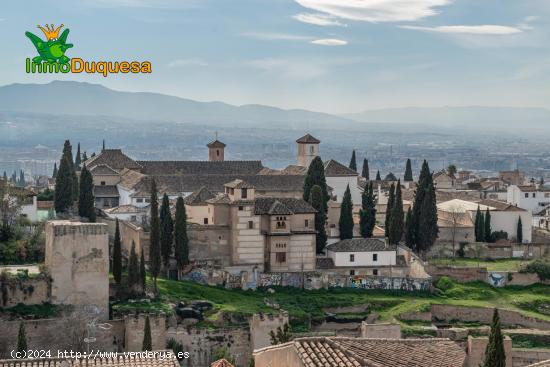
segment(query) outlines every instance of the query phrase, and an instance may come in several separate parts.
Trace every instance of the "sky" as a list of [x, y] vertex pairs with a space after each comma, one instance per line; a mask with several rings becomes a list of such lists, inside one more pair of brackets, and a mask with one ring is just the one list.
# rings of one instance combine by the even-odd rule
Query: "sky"
[[[489, 106], [550, 107], [550, 0], [80, 0], [59, 0], [55, 1], [4, 1], [0, 14], [0, 39], [2, 43], [0, 77], [0, 85], [15, 83], [44, 83], [54, 79], [86, 81], [125, 91], [153, 91], [201, 101], [221, 101], [233, 104], [263, 104], [287, 108], [300, 108], [331, 113], [350, 113], [371, 109], [416, 106], [423, 107], [479, 105]], [[103, 76], [74, 74], [52, 75], [25, 74], [25, 57], [35, 57], [36, 51], [24, 34], [26, 30], [43, 37], [36, 25], [61, 24], [70, 29], [68, 41], [75, 45], [66, 55], [92, 61], [151, 61], [153, 74], [136, 75], [132, 74]]]

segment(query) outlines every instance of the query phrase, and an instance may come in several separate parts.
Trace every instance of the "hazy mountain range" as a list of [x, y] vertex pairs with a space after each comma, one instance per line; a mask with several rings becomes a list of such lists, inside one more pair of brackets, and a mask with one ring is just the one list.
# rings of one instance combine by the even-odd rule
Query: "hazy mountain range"
[[365, 123], [385, 125], [400, 124], [424, 126], [429, 125], [444, 128], [456, 128], [467, 127], [478, 129], [519, 126], [523, 129], [531, 127], [550, 129], [550, 110], [541, 108], [489, 107], [480, 106], [472, 107], [404, 108], [369, 110], [361, 113], [345, 114], [340, 116], [298, 109], [289, 110], [263, 105], [248, 105], [236, 106], [220, 102], [201, 102], [157, 93], [116, 91], [97, 84], [68, 81], [56, 81], [46, 84], [13, 84], [0, 87], [0, 111], [4, 112], [91, 116], [109, 116], [129, 119], [208, 124], [208, 125], [272, 128], [278, 125], [283, 128], [300, 129], [316, 128], [331, 129], [360, 129], [365, 127]]

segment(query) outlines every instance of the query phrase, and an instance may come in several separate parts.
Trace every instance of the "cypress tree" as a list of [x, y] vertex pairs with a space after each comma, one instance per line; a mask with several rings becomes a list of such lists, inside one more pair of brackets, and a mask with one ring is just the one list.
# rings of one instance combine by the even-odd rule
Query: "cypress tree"
[[349, 185], [348, 185], [345, 191], [341, 205], [341, 209], [340, 213], [339, 224], [340, 238], [341, 240], [353, 238], [353, 225], [354, 227], [353, 218], [353, 205]]
[[17, 352], [21, 352], [24, 353], [27, 349], [28, 348], [27, 343], [25, 327], [23, 322], [20, 322], [18, 334], [17, 345]]
[[367, 238], [371, 238], [373, 235], [373, 230], [376, 223], [376, 206], [374, 193], [373, 188], [373, 184], [371, 181], [365, 188], [362, 195], [362, 207], [360, 211], [360, 233], [362, 237]]
[[412, 182], [413, 181], [413, 177], [411, 161], [410, 159], [407, 159], [406, 163], [406, 167], [404, 177], [404, 181], [408, 182]]
[[419, 222], [419, 230], [417, 235], [419, 240], [417, 243], [421, 252], [425, 252], [431, 248], [435, 242], [439, 231], [437, 225], [437, 211], [435, 189], [432, 183], [426, 190], [421, 206]]
[[389, 230], [389, 244], [398, 244], [401, 240], [403, 236], [404, 228], [404, 216], [402, 196], [400, 181], [398, 179], [397, 185], [395, 189], [395, 194], [394, 201], [392, 206], [391, 213]]
[[523, 236], [522, 223], [521, 216], [519, 216], [517, 224], [517, 236], [516, 234], [517, 242], [519, 243], [523, 243]]
[[149, 255], [150, 271], [153, 278], [153, 282], [155, 293], [157, 289], [157, 278], [159, 274], [161, 265], [160, 235], [160, 222], [158, 208], [157, 186], [154, 178], [151, 183], [150, 192], [150, 206], [151, 204], [150, 213], [150, 246]]
[[328, 209], [328, 203], [327, 205], [329, 199], [325, 175], [324, 172], [324, 166], [321, 158], [317, 156], [312, 161], [308, 169], [304, 183], [303, 194], [303, 200], [308, 201], [311, 194], [311, 189], [314, 185], [318, 185], [321, 189], [323, 194], [323, 207], [326, 214]]
[[95, 200], [93, 192], [93, 178], [89, 170], [87, 169], [84, 163], [80, 176], [79, 191], [78, 212], [80, 217], [88, 218], [90, 222], [95, 222], [96, 218], [95, 207]]
[[322, 253], [326, 245], [327, 241], [327, 237], [325, 225], [326, 223], [326, 218], [325, 213], [323, 207], [323, 196], [321, 188], [317, 185], [314, 185], [310, 192], [309, 204], [317, 211], [315, 214], [315, 229], [317, 233], [316, 236], [316, 253], [318, 254]]
[[417, 189], [416, 189], [410, 224], [410, 229], [412, 236], [412, 249], [418, 253], [419, 253], [421, 249], [420, 238], [420, 226], [421, 210], [425, 195], [427, 187], [429, 187], [431, 183], [432, 178], [427, 161], [424, 159], [418, 181]]
[[132, 243], [129, 259], [128, 266], [128, 285], [131, 290], [135, 290], [136, 286], [140, 285], [140, 273], [137, 255], [136, 253], [134, 240]]
[[378, 170], [377, 169], [376, 180], [377, 181], [381, 181], [380, 171]]
[[80, 170], [81, 160], [81, 154], [80, 147], [80, 143], [78, 143], [77, 148], [77, 150], [75, 158], [75, 170]]
[[353, 150], [352, 153], [351, 160], [350, 158], [349, 168], [355, 171], [357, 171], [356, 156], [355, 150]]
[[491, 329], [487, 346], [485, 351], [485, 355], [482, 367], [506, 367], [506, 357], [505, 353], [503, 340], [504, 338], [502, 333], [498, 309], [495, 308], [491, 325]]
[[389, 237], [390, 232], [392, 209], [394, 204], [395, 194], [395, 185], [392, 183], [390, 187], [388, 199], [386, 207], [385, 220], [385, 237]]
[[64, 155], [61, 159], [59, 169], [56, 176], [55, 188], [54, 201], [55, 211], [58, 213], [66, 212], [73, 204], [73, 196], [72, 189], [73, 191], [72, 174], [72, 164], [70, 164]]
[[491, 242], [491, 232], [492, 234], [491, 225], [491, 216], [488, 206], [486, 209], [484, 225], [484, 228], [485, 242]]
[[15, 170], [14, 171], [12, 175], [11, 180], [14, 184], [17, 184], [17, 174]]
[[152, 349], [152, 343], [151, 330], [149, 316], [146, 316], [144, 328], [144, 334], [142, 347], [142, 351], [151, 351]]
[[26, 182], [25, 177], [23, 170], [20, 170], [19, 186], [21, 187], [25, 187], [26, 186]]
[[480, 206], [478, 205], [476, 213], [474, 227], [475, 225], [475, 238], [476, 242], [481, 242], [481, 240], [479, 230], [481, 214]]
[[69, 140], [65, 140], [63, 151], [63, 156], [67, 159], [69, 166], [71, 176], [72, 192], [72, 200], [73, 202], [78, 200], [78, 187], [79, 189], [78, 179], [76, 174], [76, 170], [74, 168], [74, 163], [72, 151], [72, 146]]
[[485, 240], [485, 219], [483, 214], [481, 214], [479, 220], [479, 229], [478, 227], [479, 240], [480, 242], [484, 242]]
[[362, 169], [362, 177], [366, 179], [367, 181], [370, 179], [369, 168], [368, 159], [364, 158]]
[[406, 223], [405, 221], [406, 226], [405, 235], [405, 243], [407, 247], [412, 248], [414, 247], [414, 228], [412, 225], [412, 210], [410, 206], [409, 206], [406, 217]]
[[88, 159], [86, 151], [84, 151], [82, 157], [82, 162], [86, 162]]
[[117, 285], [120, 286], [122, 277], [122, 256], [119, 222], [117, 217], [115, 224], [115, 232], [113, 246], [113, 266], [112, 273], [113, 271], [113, 276]]
[[105, 139], [103, 139], [102, 144], [102, 153], [105, 149]]
[[189, 263], [188, 237], [187, 234], [187, 220], [185, 207], [183, 198], [181, 196], [177, 198], [176, 204], [175, 223], [174, 228], [175, 256], [177, 264], [178, 270]]
[[163, 196], [162, 202], [160, 210], [160, 222], [161, 230], [160, 235], [161, 251], [163, 263], [166, 269], [168, 267], [171, 254], [172, 254], [173, 236], [173, 222], [171, 214], [170, 209], [169, 199], [166, 193]]
[[56, 178], [57, 176], [58, 171], [57, 164], [55, 161], [52, 175], [52, 178]]
[[141, 251], [139, 269], [139, 274], [140, 286], [143, 292], [145, 292], [146, 288], [146, 272], [145, 265], [144, 250], [142, 249]]

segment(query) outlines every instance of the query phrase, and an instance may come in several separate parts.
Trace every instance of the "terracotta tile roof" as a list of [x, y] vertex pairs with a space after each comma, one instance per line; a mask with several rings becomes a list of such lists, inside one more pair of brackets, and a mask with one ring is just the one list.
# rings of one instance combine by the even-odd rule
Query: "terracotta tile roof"
[[295, 165], [290, 165], [281, 171], [282, 174], [295, 175], [306, 175], [308, 170], [308, 167], [301, 166]]
[[[139, 354], [131, 356], [120, 353], [118, 357], [98, 358], [59, 358], [37, 359], [22, 359], [0, 360], [0, 367], [146, 367], [179, 367], [179, 363], [172, 351], [159, 351], [156, 353], [163, 353], [163, 358], [150, 356], [143, 356]], [[170, 357], [167, 356], [170, 352]]]
[[316, 211], [309, 203], [302, 199], [290, 198], [283, 198], [261, 197], [254, 200], [255, 210], [255, 215], [274, 214], [272, 215], [281, 214], [300, 214], [315, 213]]
[[529, 365], [525, 367], [550, 367], [550, 360], [545, 360], [547, 361], [544, 361]]
[[214, 367], [234, 367], [234, 365], [230, 363], [230, 362], [225, 359], [221, 359], [214, 362], [209, 366]]
[[142, 172], [149, 175], [172, 175], [176, 174], [185, 175], [204, 175], [208, 174], [225, 175], [245, 175], [256, 174], [264, 168], [261, 161], [138, 161], [139, 164], [143, 166]]
[[119, 172], [110, 167], [109, 165], [105, 164], [100, 164], [93, 166], [90, 170], [93, 176], [94, 175], [119, 175]]
[[342, 164], [332, 159], [325, 162], [324, 165], [325, 172], [325, 176], [329, 177], [342, 176], [358, 176], [357, 172]]
[[334, 263], [332, 258], [326, 258], [318, 257], [320, 258], [316, 258], [316, 269], [329, 269], [334, 268]]
[[215, 195], [209, 190], [204, 186], [202, 186], [199, 190], [195, 191], [184, 199], [184, 203], [187, 205], [201, 205], [205, 204], [207, 200], [215, 198]]
[[308, 133], [295, 141], [298, 143], [304, 143], [315, 144], [319, 144], [320, 142], [321, 141], [317, 139]]
[[241, 179], [236, 179], [229, 182], [228, 182], [223, 186], [235, 189], [253, 189], [256, 187], [255, 186]]
[[395, 251], [395, 247], [386, 247], [385, 241], [380, 239], [372, 238], [356, 238], [352, 239], [347, 239], [336, 242], [327, 246], [327, 249], [334, 252], [356, 252], [379, 251]]
[[116, 170], [121, 170], [125, 168], [132, 169], [141, 169], [141, 165], [123, 153], [121, 149], [105, 149], [99, 154], [94, 157], [90, 158], [84, 162], [88, 168], [92, 169], [98, 165], [105, 164], [112, 168]]
[[207, 200], [207, 203], [216, 204], [229, 204], [231, 201], [228, 196], [227, 194], [218, 194], [217, 196], [211, 199]]
[[120, 185], [126, 188], [131, 189], [139, 183], [145, 176], [144, 174], [135, 170], [127, 169], [123, 169], [120, 173], [121, 175], [119, 185]]
[[132, 205], [123, 205], [121, 206], [105, 209], [104, 210], [105, 212], [109, 214], [126, 214], [139, 213], [143, 213], [148, 212], [150, 204], [144, 207], [139, 207]]
[[479, 200], [479, 204], [491, 207], [499, 211], [526, 211], [526, 210], [510, 204], [508, 203], [496, 200], [489, 199], [485, 199], [480, 201]]
[[206, 145], [208, 146], [206, 147], [213, 148], [223, 148], [227, 145], [222, 142], [216, 139], [216, 140], [212, 141]]
[[277, 348], [292, 346], [305, 367], [442, 367], [462, 367], [465, 361], [466, 353], [459, 345], [448, 339], [374, 339], [335, 337], [312, 337], [296, 339], [288, 343], [264, 348], [254, 352], [256, 355]]

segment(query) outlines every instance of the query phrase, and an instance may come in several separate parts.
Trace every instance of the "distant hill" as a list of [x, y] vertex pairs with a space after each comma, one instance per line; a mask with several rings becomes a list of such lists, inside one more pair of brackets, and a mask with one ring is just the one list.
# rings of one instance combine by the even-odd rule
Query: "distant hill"
[[131, 119], [212, 124], [227, 126], [236, 124], [240, 126], [271, 127], [281, 123], [281, 127], [302, 128], [307, 124], [323, 127], [352, 122], [342, 117], [303, 110], [287, 110], [261, 105], [251, 105], [235, 106], [220, 102], [201, 102], [157, 93], [116, 91], [98, 84], [69, 81], [56, 81], [46, 84], [13, 84], [0, 87], [0, 111], [9, 112], [40, 113], [65, 115], [94, 116], [98, 115], [120, 117]]
[[489, 127], [494, 128], [498, 127], [517, 128], [533, 127], [542, 128], [550, 128], [550, 110], [542, 108], [491, 107], [481, 106], [467, 106], [463, 107], [445, 107], [427, 108], [415, 107], [369, 110], [358, 113], [341, 115], [343, 117], [366, 123], [390, 123], [436, 125], [440, 127], [458, 127], [465, 126], [477, 128]]

